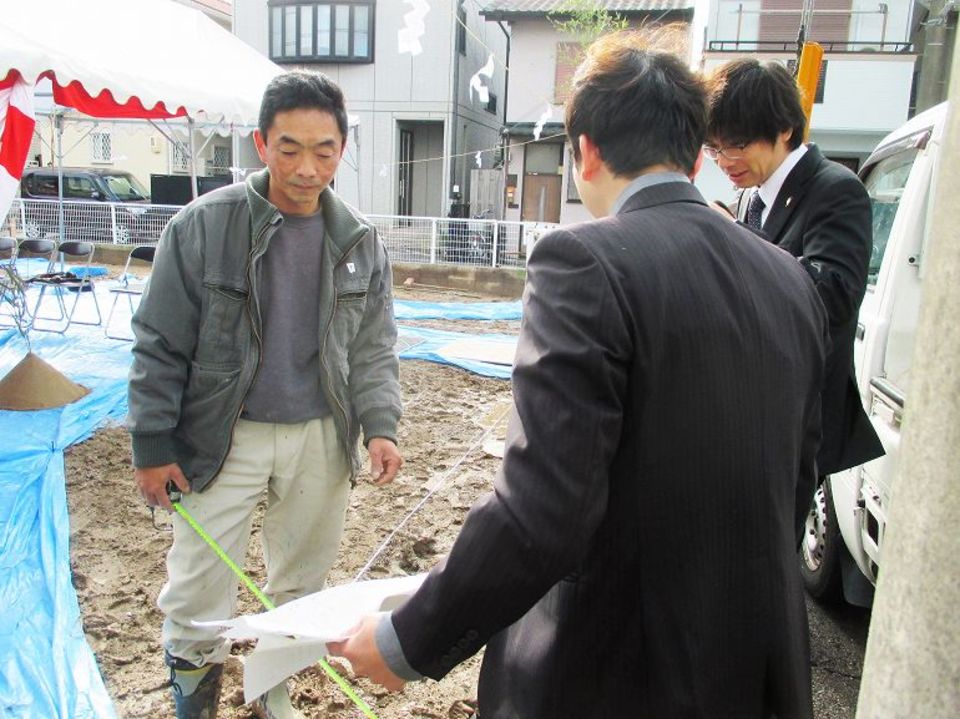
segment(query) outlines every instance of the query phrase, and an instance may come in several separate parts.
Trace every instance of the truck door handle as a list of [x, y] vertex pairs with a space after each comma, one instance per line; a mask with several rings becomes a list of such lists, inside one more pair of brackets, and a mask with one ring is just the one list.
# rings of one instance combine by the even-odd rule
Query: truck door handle
[[870, 414], [882, 418], [889, 426], [897, 427], [901, 424], [905, 401], [905, 397], [901, 390], [883, 377], [875, 377], [870, 379], [870, 385], [873, 396], [870, 409]]
[[858, 321], [856, 331], [856, 340], [863, 340], [865, 335], [865, 331], [866, 329], [864, 324]]

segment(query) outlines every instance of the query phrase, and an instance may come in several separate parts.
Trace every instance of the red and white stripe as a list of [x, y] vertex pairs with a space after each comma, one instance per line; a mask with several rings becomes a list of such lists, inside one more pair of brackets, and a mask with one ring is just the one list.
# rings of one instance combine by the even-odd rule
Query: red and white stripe
[[0, 81], [0, 223], [5, 218], [16, 193], [29, 152], [35, 125], [35, 116], [33, 104], [33, 87], [27, 84], [18, 73], [14, 72]]

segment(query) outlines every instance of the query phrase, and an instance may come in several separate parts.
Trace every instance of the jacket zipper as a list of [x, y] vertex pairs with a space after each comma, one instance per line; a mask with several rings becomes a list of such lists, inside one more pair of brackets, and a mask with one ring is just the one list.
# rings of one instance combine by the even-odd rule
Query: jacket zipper
[[[325, 359], [325, 352], [326, 342], [336, 313], [338, 298], [334, 283], [332, 310], [327, 321], [320, 349], [320, 361], [326, 375], [324, 385], [328, 395], [333, 398], [340, 413], [343, 421], [344, 431], [341, 442], [351, 463], [351, 477], [355, 476], [353, 464], [354, 450], [349, 446], [350, 426], [350, 421], [345, 408], [330, 386], [330, 372]], [[352, 250], [362, 242], [368, 232], [363, 232], [357, 240], [343, 254], [334, 266], [334, 275], [336, 270], [345, 261]]]
[[[254, 384], [262, 363], [262, 337], [257, 323], [254, 319], [253, 305], [255, 300], [255, 289], [253, 281], [253, 274], [254, 262], [252, 257], [247, 272], [248, 285], [250, 289], [247, 300], [247, 310], [251, 319], [251, 324], [258, 348], [258, 362], [253, 374], [242, 395], [245, 398], [250, 389]], [[242, 399], [240, 405], [232, 421], [228, 438], [227, 449], [220, 461], [218, 466], [213, 475], [215, 477], [219, 474], [232, 447], [232, 436], [238, 421], [244, 409], [245, 404]], [[259, 247], [270, 226], [269, 223], [258, 236], [255, 246]]]

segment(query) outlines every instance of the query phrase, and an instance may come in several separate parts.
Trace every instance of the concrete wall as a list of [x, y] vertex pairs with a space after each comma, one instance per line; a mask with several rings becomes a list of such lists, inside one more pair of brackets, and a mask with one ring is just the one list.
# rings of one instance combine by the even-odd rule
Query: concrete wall
[[512, 38], [510, 64], [513, 69], [510, 75], [509, 100], [507, 123], [524, 122], [536, 122], [544, 112], [547, 106], [551, 107], [553, 121], [562, 121], [563, 107], [554, 103], [555, 96], [554, 85], [558, 42], [572, 41], [571, 37], [561, 34], [545, 19], [522, 19], [511, 22], [510, 26]]
[[[409, 280], [417, 284], [448, 288], [506, 298], [515, 299], [521, 296], [525, 279], [525, 270], [519, 269], [464, 267], [449, 265], [428, 265], [399, 263], [393, 262], [392, 266], [395, 285], [400, 285]], [[95, 264], [103, 264], [121, 266], [126, 262], [131, 249], [130, 245], [98, 245], [94, 259]]]

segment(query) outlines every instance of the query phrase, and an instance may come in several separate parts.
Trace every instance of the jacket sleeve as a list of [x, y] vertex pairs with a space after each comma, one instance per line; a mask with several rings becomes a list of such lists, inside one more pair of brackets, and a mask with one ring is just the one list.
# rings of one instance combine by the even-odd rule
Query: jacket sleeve
[[367, 300], [360, 328], [349, 349], [349, 387], [353, 406], [356, 410], [364, 433], [364, 443], [375, 437], [383, 437], [396, 442], [398, 422], [402, 412], [399, 379], [399, 362], [395, 348], [397, 335], [393, 306], [391, 266], [382, 242], [374, 229], [373, 234], [375, 259], [367, 294]]
[[632, 344], [622, 309], [605, 270], [585, 244], [561, 229], [539, 240], [529, 261], [522, 324], [513, 374], [514, 408], [508, 428], [505, 456], [492, 493], [474, 504], [447, 558], [435, 567], [417, 593], [393, 614], [392, 621], [407, 661], [417, 672], [438, 679], [475, 652], [495, 634], [520, 618], [559, 580], [579, 567], [608, 508], [608, 468], [619, 440]]
[[200, 278], [202, 274], [202, 259], [197, 238], [183, 239], [183, 222], [176, 219], [169, 223], [160, 240], [150, 276], [139, 306], [132, 319], [132, 327], [135, 338], [132, 350], [133, 360], [129, 377], [127, 425], [132, 439], [134, 467], [149, 467], [177, 462], [173, 433], [179, 421], [181, 402], [196, 344], [200, 313]]
[[872, 212], [868, 195], [862, 183], [852, 174], [845, 174], [837, 180], [817, 188], [817, 192], [808, 197], [809, 218], [803, 228], [801, 264], [811, 276], [827, 311], [831, 327], [844, 326], [854, 318], [864, 295], [872, 246]]
[[814, 302], [813, 311], [819, 319], [821, 328], [820, 341], [816, 349], [820, 360], [812, 364], [820, 373], [811, 379], [805, 414], [803, 418], [803, 433], [801, 441], [799, 468], [796, 489], [795, 520], [795, 538], [798, 552], [804, 537], [805, 524], [819, 479], [820, 472], [816, 462], [822, 436], [822, 407], [821, 392], [816, 390], [823, 385], [824, 371], [824, 360], [830, 346], [830, 340], [828, 319], [822, 304]]

